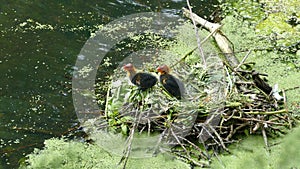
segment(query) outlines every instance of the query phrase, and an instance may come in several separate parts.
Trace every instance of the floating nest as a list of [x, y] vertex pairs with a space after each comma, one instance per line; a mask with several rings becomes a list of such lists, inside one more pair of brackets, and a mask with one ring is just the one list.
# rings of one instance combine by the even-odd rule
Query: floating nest
[[82, 125], [92, 140], [109, 151], [121, 155], [125, 167], [129, 157], [152, 157], [159, 153], [168, 153], [172, 154], [193, 166], [208, 167], [211, 157], [215, 155], [215, 151], [228, 151], [227, 145], [240, 140], [241, 136], [251, 134], [261, 134], [264, 138], [268, 150], [268, 137], [284, 133], [286, 129], [292, 127], [295, 121], [287, 108], [285, 94], [279, 93], [269, 86], [262, 74], [251, 69], [253, 65], [241, 63], [236, 69], [232, 67], [215, 54], [205, 53], [207, 66], [202, 65], [199, 54], [194, 55], [192, 60], [188, 58], [195, 53], [196, 47], [180, 60], [175, 60], [181, 58], [166, 52], [158, 56], [150, 56], [144, 55], [145, 58], [132, 58], [123, 62], [128, 63], [137, 60], [148, 60], [134, 65], [140, 70], [158, 76], [153, 69], [162, 64], [171, 65], [172, 70], [171, 74], [176, 76], [184, 83], [186, 92], [183, 99], [179, 100], [170, 96], [159, 83], [147, 91], [140, 91], [136, 86], [132, 85], [125, 73], [120, 67], [116, 69], [111, 79], [111, 84], [107, 91], [105, 110], [99, 117], [85, 121]]
[[[172, 73], [185, 84], [186, 93], [184, 99], [178, 100], [170, 96], [159, 83], [152, 88], [146, 91], [141, 91], [135, 86], [131, 84], [125, 72], [118, 68], [112, 78], [111, 85], [107, 93], [106, 109], [100, 117], [86, 122], [84, 126], [89, 129], [89, 133], [94, 135], [93, 140], [105, 147], [112, 147], [108, 150], [118, 149], [115, 153], [123, 154], [122, 161], [127, 160], [129, 156], [144, 157], [149, 157], [161, 152], [174, 154], [179, 158], [190, 164], [204, 167], [209, 165], [210, 158], [213, 156], [214, 152], [209, 150], [221, 150], [230, 151], [225, 147], [232, 142], [239, 141], [240, 136], [250, 134], [262, 134], [265, 140], [266, 146], [268, 148], [267, 137], [284, 133], [285, 129], [293, 127], [294, 121], [290, 112], [287, 110], [284, 96], [278, 100], [263, 91], [266, 90], [257, 84], [257, 77], [265, 83], [264, 85], [268, 85], [257, 72], [240, 69], [229, 74], [228, 68], [222, 64], [220, 60], [215, 57], [210, 57], [211, 61], [208, 63], [213, 63], [205, 68], [199, 63], [195, 63], [181, 62], [174, 66]], [[153, 64], [148, 63], [136, 66], [143, 69], [142, 71], [149, 72], [156, 76], [159, 76], [152, 70]], [[163, 63], [159, 59], [158, 63]], [[115, 144], [119, 144], [117, 149]]]

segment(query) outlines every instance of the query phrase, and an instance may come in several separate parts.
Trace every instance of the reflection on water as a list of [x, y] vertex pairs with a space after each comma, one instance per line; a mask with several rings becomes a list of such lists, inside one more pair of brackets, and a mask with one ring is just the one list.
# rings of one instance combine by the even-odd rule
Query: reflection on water
[[[5, 1], [1, 2], [0, 13], [0, 27], [1, 35], [0, 42], [1, 46], [0, 51], [0, 70], [1, 74], [0, 89], [0, 150], [1, 160], [0, 167], [10, 168], [14, 168], [18, 166], [19, 159], [33, 150], [34, 147], [42, 147], [44, 139], [60, 136], [73, 126], [77, 124], [77, 118], [73, 106], [71, 92], [71, 79], [73, 66], [82, 47], [91, 34], [96, 31], [99, 25], [107, 23], [119, 17], [139, 12], [159, 11], [168, 13], [172, 15], [176, 15], [180, 14], [180, 10], [185, 4], [185, 0], [174, 0], [170, 1], [156, 0], [152, 2], [139, 0], [101, 0], [97, 2], [93, 1], [60, 1], [56, 0], [50, 1], [26, 0], [24, 1]], [[200, 0], [195, 2], [199, 10], [210, 14], [213, 11], [207, 11], [208, 8], [204, 8]], [[211, 5], [217, 3], [207, 2]]]

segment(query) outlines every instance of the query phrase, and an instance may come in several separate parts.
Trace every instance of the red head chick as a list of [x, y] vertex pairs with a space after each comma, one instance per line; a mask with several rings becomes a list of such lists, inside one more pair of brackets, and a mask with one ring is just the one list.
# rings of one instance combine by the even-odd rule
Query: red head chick
[[181, 99], [182, 95], [182, 94], [184, 91], [184, 86], [182, 82], [177, 79], [177, 78], [170, 74], [170, 68], [166, 65], [162, 65], [157, 68], [157, 70], [160, 74], [160, 82], [163, 86], [166, 91], [171, 95], [177, 98], [177, 99]]
[[125, 65], [124, 64], [123, 69], [128, 72], [127, 73], [130, 80], [133, 84], [137, 86], [143, 91], [144, 91], [152, 87], [156, 84], [157, 80], [158, 79], [154, 76], [148, 73], [141, 72], [137, 72], [137, 71], [133, 65], [134, 64], [129, 63]]

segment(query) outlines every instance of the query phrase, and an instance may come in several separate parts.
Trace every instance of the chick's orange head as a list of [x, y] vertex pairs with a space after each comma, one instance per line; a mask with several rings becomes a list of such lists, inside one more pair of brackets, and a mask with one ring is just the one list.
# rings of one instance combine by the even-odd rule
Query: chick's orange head
[[163, 66], [159, 66], [157, 69], [158, 72], [162, 74], [168, 74], [170, 72], [170, 68], [166, 65], [161, 65]]
[[125, 65], [124, 64], [123, 69], [126, 71], [134, 70], [134, 66], [130, 63], [129, 63]]

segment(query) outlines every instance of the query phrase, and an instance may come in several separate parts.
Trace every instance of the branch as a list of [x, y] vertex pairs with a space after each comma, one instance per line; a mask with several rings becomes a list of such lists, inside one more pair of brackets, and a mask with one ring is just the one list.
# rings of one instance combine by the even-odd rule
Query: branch
[[288, 113], [289, 112], [285, 109], [276, 111], [268, 112], [242, 112], [245, 114], [260, 115], [272, 115], [284, 113]]
[[[197, 29], [196, 23], [193, 17], [191, 17], [195, 30], [196, 37], [197, 39], [197, 43], [200, 54], [202, 58], [202, 61], [205, 69], [207, 67], [206, 60], [204, 55], [203, 50], [201, 46], [201, 42], [199, 36], [198, 27]], [[191, 14], [193, 13], [190, 5], [189, 0], [185, 0], [187, 1], [187, 5], [189, 9], [190, 14]]]
[[208, 21], [189, 11], [188, 9], [184, 8], [183, 7], [183, 12], [185, 16], [193, 20], [198, 24], [200, 25], [206, 29], [210, 32], [215, 32], [213, 35], [217, 44], [222, 52], [227, 54], [224, 59], [225, 59], [227, 63], [233, 67], [238, 67], [236, 66], [240, 63], [234, 55], [233, 48], [229, 45], [232, 44], [228, 39], [219, 29], [221, 26], [220, 24], [212, 23]]

